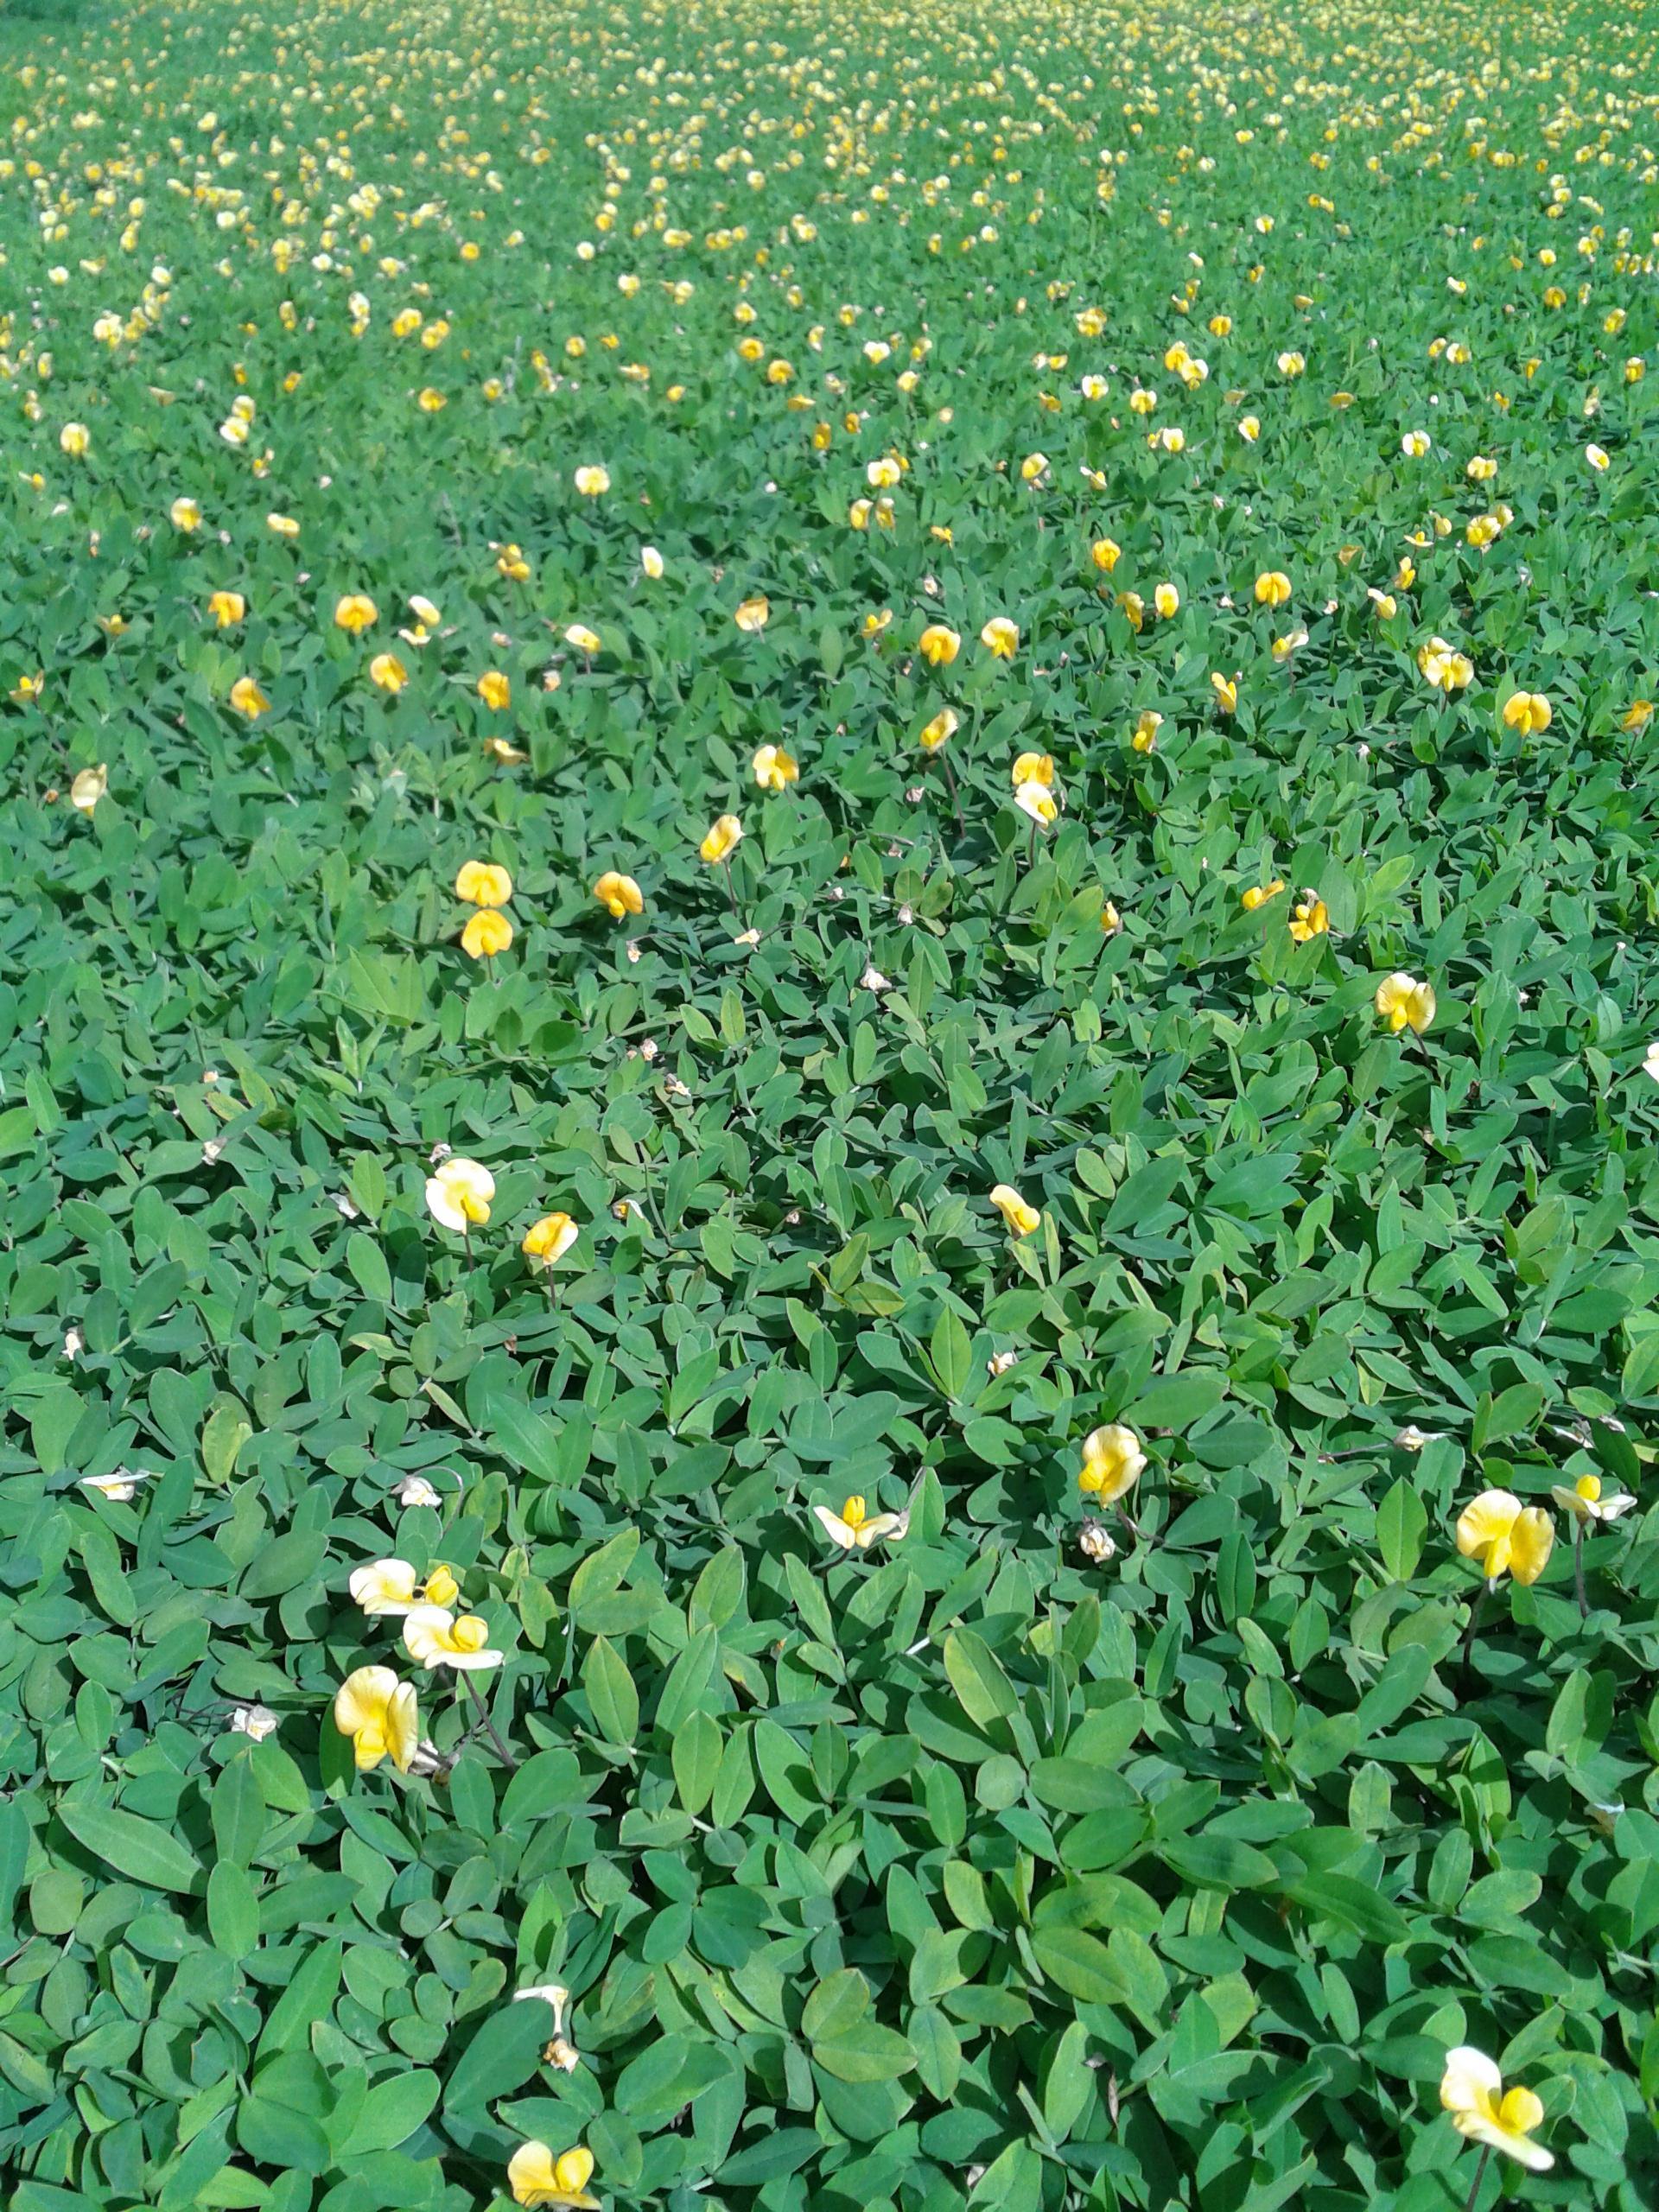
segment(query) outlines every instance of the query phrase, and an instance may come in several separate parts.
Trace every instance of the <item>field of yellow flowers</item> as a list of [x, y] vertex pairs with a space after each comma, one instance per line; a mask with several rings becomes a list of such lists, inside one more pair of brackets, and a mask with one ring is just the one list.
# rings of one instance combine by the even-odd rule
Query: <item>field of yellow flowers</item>
[[0, 12], [0, 795], [8, 880], [0, 908], [0, 2154], [9, 2212], [1484, 2212], [1503, 2201], [1646, 2212], [1659, 2185], [1659, 22], [1643, 5], [948, 0], [934, 13], [830, 0], [27, 1]]

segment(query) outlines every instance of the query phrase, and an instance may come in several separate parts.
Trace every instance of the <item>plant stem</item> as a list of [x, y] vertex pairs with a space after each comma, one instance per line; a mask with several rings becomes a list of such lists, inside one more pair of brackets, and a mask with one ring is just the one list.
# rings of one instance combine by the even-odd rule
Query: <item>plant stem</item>
[[1583, 1555], [1584, 1522], [1575, 1516], [1574, 1523], [1573, 1559], [1576, 1594], [1581, 1619], [1587, 1619], [1588, 1609], [1584, 1573]]
[[965, 839], [965, 819], [957, 781], [948, 757], [941, 753], [939, 757], [957, 821], [959, 836]]
[[458, 1677], [476, 1707], [481, 1724], [486, 1730], [503, 1762], [509, 1770], [517, 1770], [518, 1762], [498, 1733], [487, 1709], [467, 1673], [461, 1672]]
[[1491, 2145], [1484, 2146], [1475, 2172], [1473, 2183], [1465, 2212], [1474, 2212], [1486, 2167], [1491, 2156]]
[[741, 918], [733, 883], [729, 859], [721, 864], [731, 910], [734, 915]]
[[1491, 1586], [1484, 1579], [1471, 1605], [1460, 1656], [1460, 1670], [1466, 1675], [1470, 1666], [1474, 1638], [1484, 1606]]

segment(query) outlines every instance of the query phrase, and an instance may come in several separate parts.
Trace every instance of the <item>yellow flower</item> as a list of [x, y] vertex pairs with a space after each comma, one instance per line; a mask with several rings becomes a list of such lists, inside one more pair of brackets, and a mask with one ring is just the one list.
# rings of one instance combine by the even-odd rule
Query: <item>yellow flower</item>
[[1006, 1184], [998, 1184], [990, 1193], [990, 1202], [1001, 1217], [1010, 1233], [1021, 1238], [1030, 1236], [1039, 1228], [1042, 1218], [1040, 1211], [1030, 1205], [1014, 1187]]
[[1401, 441], [1401, 451], [1406, 457], [1419, 458], [1425, 456], [1431, 449], [1432, 439], [1427, 431], [1419, 429], [1409, 430], [1403, 435]]
[[423, 387], [416, 396], [416, 404], [421, 410], [430, 415], [441, 411], [447, 404], [446, 396], [434, 387]]
[[1533, 2091], [1517, 2086], [1502, 2095], [1502, 2078], [1497, 2064], [1476, 2048], [1463, 2046], [1448, 2050], [1440, 2089], [1440, 2101], [1460, 2135], [1489, 2149], [1496, 2148], [1533, 2171], [1546, 2171], [1554, 2165], [1553, 2155], [1529, 2139], [1544, 2118], [1542, 2103]]
[[1502, 719], [1505, 726], [1526, 734], [1539, 734], [1549, 727], [1552, 718], [1551, 707], [1546, 695], [1516, 692], [1506, 702], [1503, 710]]
[[934, 715], [925, 726], [919, 734], [918, 741], [925, 752], [931, 753], [939, 750], [949, 740], [959, 725], [959, 718], [952, 709], [945, 707]]
[[868, 1514], [862, 1496], [848, 1497], [839, 1515], [822, 1504], [814, 1508], [814, 1513], [832, 1541], [843, 1549], [865, 1548], [881, 1539], [900, 1540], [908, 1531], [910, 1512]]
[[359, 634], [378, 620], [378, 609], [374, 601], [366, 594], [345, 594], [337, 602], [334, 618], [336, 626], [353, 635]]
[[1604, 472], [1610, 467], [1610, 457], [1605, 449], [1592, 442], [1585, 447], [1585, 458], [1592, 469], [1598, 472]]
[[1122, 928], [1122, 919], [1118, 910], [1111, 900], [1108, 899], [1103, 903], [1101, 919], [1102, 932], [1109, 937], [1116, 935]]
[[401, 1683], [389, 1667], [365, 1666], [354, 1670], [340, 1687], [334, 1703], [334, 1722], [340, 1733], [352, 1738], [356, 1768], [360, 1771], [372, 1770], [389, 1755], [400, 1771], [408, 1772], [418, 1740], [418, 1703], [414, 1685]]
[[654, 546], [646, 544], [640, 547], [639, 558], [642, 573], [652, 581], [659, 580], [664, 576], [665, 565], [662, 553]]
[[181, 496], [173, 501], [169, 509], [169, 518], [174, 525], [181, 531], [191, 532], [200, 528], [202, 518], [201, 508], [194, 499], [186, 496]]
[[880, 635], [890, 625], [893, 618], [891, 608], [885, 607], [865, 613], [861, 626], [861, 634], [868, 639]]
[[1282, 893], [1286, 886], [1282, 879], [1275, 879], [1268, 885], [1249, 887], [1243, 893], [1241, 903], [1247, 912], [1255, 912], [1268, 900]]
[[1131, 740], [1132, 749], [1142, 754], [1148, 754], [1155, 748], [1158, 734], [1164, 718], [1160, 713], [1147, 708], [1140, 712]]
[[1237, 428], [1239, 435], [1246, 442], [1253, 444], [1258, 441], [1261, 434], [1261, 425], [1259, 418], [1253, 414], [1247, 414], [1240, 419]]
[[591, 658], [601, 651], [601, 641], [598, 634], [590, 628], [580, 624], [568, 626], [563, 634], [566, 642]]
[[766, 596], [759, 594], [742, 601], [735, 611], [734, 619], [737, 627], [747, 633], [757, 633], [765, 628], [770, 618], [770, 604]]
[[1454, 690], [1466, 687], [1474, 675], [1473, 664], [1462, 653], [1454, 650], [1445, 639], [1436, 635], [1418, 650], [1417, 664], [1425, 680], [1448, 696]]
[[480, 907], [498, 907], [506, 905], [512, 898], [513, 886], [510, 872], [502, 866], [474, 860], [461, 865], [454, 882], [455, 897]]
[[547, 2145], [535, 2140], [522, 2145], [508, 2164], [508, 2180], [515, 2202], [523, 2207], [554, 2206], [563, 2212], [598, 2212], [598, 2201], [586, 2191], [595, 2164], [591, 2152], [582, 2146], [567, 2150], [556, 2158]]
[[1296, 351], [1286, 351], [1277, 355], [1277, 365], [1282, 374], [1293, 378], [1302, 374], [1306, 367], [1304, 355]]
[[884, 455], [868, 463], [866, 468], [867, 483], [874, 490], [887, 490], [896, 486], [901, 480], [902, 471], [899, 461], [893, 455]]
[[1027, 484], [1034, 483], [1046, 474], [1050, 466], [1047, 456], [1038, 451], [1027, 455], [1020, 464], [1020, 474], [1022, 481]]
[[1023, 784], [1034, 781], [1047, 785], [1052, 785], [1054, 766], [1052, 756], [1033, 752], [1026, 752], [1020, 754], [1014, 762], [1011, 772], [1012, 784], [1016, 791]]
[[1368, 586], [1368, 595], [1379, 619], [1391, 620], [1397, 613], [1397, 601], [1393, 595]]
[[1469, 480], [1484, 483], [1494, 479], [1497, 472], [1497, 462], [1494, 457], [1478, 454], [1471, 457], [1465, 467], [1465, 474]]
[[1408, 1027], [1418, 1035], [1424, 1033], [1433, 1020], [1437, 1001], [1432, 986], [1402, 971], [1395, 971], [1380, 982], [1375, 995], [1376, 1011], [1395, 1034]]
[[1621, 719], [1621, 728], [1630, 734], [1639, 735], [1645, 731], [1653, 719], [1655, 712], [1654, 702], [1645, 699], [1637, 699]]
[[537, 1221], [525, 1234], [521, 1242], [521, 1253], [549, 1268], [557, 1262], [577, 1241], [580, 1232], [578, 1226], [567, 1212], [556, 1211]]
[[628, 875], [613, 870], [603, 873], [594, 887], [594, 894], [615, 920], [642, 913], [644, 907], [643, 895], [636, 880]]
[[980, 641], [995, 658], [1006, 659], [1011, 658], [1018, 648], [1020, 634], [1017, 626], [1010, 619], [1004, 616], [996, 616], [990, 619], [983, 625], [980, 632]]
[[1282, 572], [1266, 571], [1259, 574], [1255, 581], [1254, 592], [1257, 603], [1275, 609], [1287, 603], [1293, 594], [1289, 577]]
[[1506, 1490], [1491, 1489], [1480, 1493], [1461, 1513], [1455, 1529], [1458, 1549], [1464, 1557], [1480, 1559], [1482, 1573], [1489, 1582], [1496, 1583], [1507, 1570], [1519, 1584], [1535, 1583], [1547, 1564], [1554, 1539], [1554, 1518], [1541, 1507], [1522, 1507], [1518, 1498]]
[[251, 720], [270, 710], [270, 702], [253, 678], [245, 675], [233, 683], [229, 694], [229, 702], [232, 708]]
[[474, 960], [493, 957], [511, 946], [514, 935], [512, 921], [504, 914], [490, 909], [475, 914], [465, 925], [461, 938], [461, 949]]
[[1094, 542], [1091, 547], [1091, 557], [1097, 569], [1109, 575], [1114, 569], [1121, 556], [1121, 547], [1111, 537], [1103, 537]]
[[376, 686], [395, 696], [404, 688], [409, 679], [405, 665], [394, 654], [383, 652], [372, 658], [369, 670], [371, 679]]
[[1212, 672], [1210, 680], [1218, 710], [1224, 715], [1230, 715], [1236, 713], [1237, 702], [1237, 677], [1230, 679], [1218, 672]]
[[922, 632], [918, 646], [924, 658], [932, 666], [950, 665], [957, 657], [961, 645], [961, 634], [942, 624], [931, 624]]
[[487, 1646], [488, 1628], [482, 1618], [464, 1614], [457, 1617], [445, 1607], [432, 1603], [413, 1605], [404, 1617], [404, 1644], [410, 1658], [428, 1670], [446, 1667], [458, 1672], [486, 1671], [502, 1664], [505, 1655]]
[[435, 1566], [422, 1585], [412, 1565], [398, 1558], [387, 1558], [354, 1568], [349, 1579], [350, 1594], [367, 1618], [404, 1617], [417, 1604], [447, 1605], [459, 1592], [455, 1578], [448, 1566]]
[[507, 676], [500, 671], [491, 670], [480, 676], [475, 687], [478, 695], [486, 706], [497, 711], [505, 710], [511, 703], [511, 683]]
[[575, 488], [584, 497], [597, 498], [609, 490], [612, 482], [607, 470], [603, 465], [585, 465], [575, 469], [574, 479]]
[[1139, 1438], [1133, 1430], [1118, 1423], [1096, 1428], [1083, 1440], [1083, 1462], [1078, 1476], [1079, 1488], [1103, 1505], [1114, 1503], [1131, 1490], [1147, 1462]]
[[1299, 627], [1273, 640], [1271, 649], [1272, 656], [1276, 662], [1287, 662], [1294, 653], [1308, 642], [1308, 632], [1303, 628]]
[[90, 448], [90, 435], [86, 426], [76, 423], [70, 423], [64, 425], [60, 434], [59, 442], [60, 448], [65, 454], [71, 457], [83, 457]]
[[463, 1233], [472, 1226], [486, 1225], [496, 1187], [490, 1172], [473, 1160], [453, 1155], [442, 1162], [425, 1184], [425, 1199], [429, 1212], [443, 1227]]
[[497, 556], [496, 567], [499, 574], [510, 580], [521, 582], [529, 580], [532, 572], [530, 564], [524, 556], [521, 548], [515, 543], [509, 543], [502, 547]]
[[1305, 944], [1318, 935], [1329, 932], [1330, 924], [1326, 906], [1313, 890], [1307, 890], [1295, 905], [1288, 925], [1289, 932], [1295, 943]]
[[1173, 582], [1165, 582], [1158, 584], [1154, 593], [1154, 602], [1155, 612], [1160, 619], [1167, 620], [1172, 618], [1179, 611], [1180, 601], [1179, 590]]
[[290, 517], [274, 512], [268, 514], [266, 518], [267, 527], [272, 533], [289, 540], [296, 540], [300, 533], [300, 525], [297, 520]]
[[700, 855], [704, 861], [713, 865], [727, 860], [741, 841], [744, 833], [739, 817], [725, 813], [713, 823], [699, 845]]
[[798, 764], [782, 746], [768, 743], [759, 747], [752, 758], [752, 770], [757, 785], [763, 791], [778, 793], [799, 779]]
[[1636, 1507], [1638, 1501], [1632, 1494], [1619, 1494], [1604, 1500], [1599, 1478], [1587, 1474], [1578, 1478], [1573, 1487], [1553, 1486], [1551, 1495], [1555, 1503], [1569, 1514], [1575, 1522], [1593, 1525], [1614, 1521]]
[[70, 802], [75, 810], [91, 816], [108, 789], [108, 772], [105, 765], [100, 764], [95, 767], [82, 770], [76, 774], [71, 785]]
[[243, 594], [232, 590], [219, 589], [211, 593], [207, 601], [207, 610], [215, 619], [217, 626], [221, 629], [241, 622], [245, 616], [246, 604]]

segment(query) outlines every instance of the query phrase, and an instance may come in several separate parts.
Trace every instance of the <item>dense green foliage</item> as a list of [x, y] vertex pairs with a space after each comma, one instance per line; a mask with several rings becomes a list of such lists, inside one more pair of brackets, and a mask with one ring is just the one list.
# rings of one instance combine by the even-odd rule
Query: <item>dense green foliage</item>
[[[114, 15], [0, 15], [9, 127], [0, 168], [0, 736], [9, 895], [1, 909], [0, 2156], [12, 2212], [486, 2207], [522, 2143], [588, 2146], [604, 2206], [737, 2212], [1452, 2212], [1475, 2193], [1638, 2212], [1659, 2174], [1659, 1517], [1644, 1506], [1659, 1421], [1656, 862], [1659, 55], [1643, 9], [1073, 7], [706, 4], [139, 5]], [[385, 1557], [451, 1569], [505, 1664], [460, 1680], [353, 1602], [352, 1572]], [[1553, 2171], [1478, 2159], [1439, 2108], [1446, 2051], [1469, 2043], [1540, 2093]], [[415, 1684], [430, 1756], [356, 1772], [334, 1696], [365, 1665]], [[1483, 1589], [1458, 1516], [1492, 1489], [1556, 1519], [1542, 1574]], [[454, 882], [469, 860], [511, 872], [510, 946], [469, 957]], [[439, 1147], [494, 1176], [489, 1219], [457, 1236], [428, 1211]], [[1147, 1463], [1118, 1508], [1086, 1510], [1084, 1437], [1128, 1427]], [[909, 1524], [843, 1553], [814, 1513], [854, 1497]], [[1394, 1033], [1374, 1000], [1396, 969], [1433, 987], [1433, 1020]], [[1582, 1540], [1555, 1487], [1637, 1501]], [[568, 1988], [574, 2071], [548, 2060], [550, 1982]], [[607, 870], [638, 879], [644, 912], [613, 921], [593, 892]], [[519, 1244], [552, 1211], [580, 1233], [547, 1268]], [[697, 855], [725, 812], [745, 831], [728, 866]], [[799, 781], [757, 788], [762, 747], [786, 747]], [[1041, 1216], [1019, 1236], [989, 1202], [1004, 1185]]]

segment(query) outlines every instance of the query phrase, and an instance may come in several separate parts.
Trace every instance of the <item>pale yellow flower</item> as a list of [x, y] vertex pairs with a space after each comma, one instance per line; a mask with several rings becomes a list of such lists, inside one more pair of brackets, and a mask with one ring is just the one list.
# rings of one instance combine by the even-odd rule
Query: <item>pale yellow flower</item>
[[355, 1764], [359, 1771], [372, 1770], [389, 1755], [400, 1771], [408, 1772], [419, 1739], [417, 1694], [413, 1684], [401, 1683], [390, 1668], [365, 1665], [348, 1675], [337, 1692], [332, 1713], [338, 1732], [353, 1739]]
[[1395, 1034], [1408, 1027], [1421, 1036], [1433, 1023], [1437, 1005], [1433, 986], [1402, 971], [1395, 971], [1380, 982], [1375, 995], [1376, 1011]]
[[990, 1203], [1001, 1217], [1011, 1235], [1021, 1238], [1033, 1235], [1040, 1224], [1042, 1217], [1039, 1210], [1030, 1205], [1012, 1185], [999, 1183], [990, 1192]]
[[1441, 2107], [1451, 2113], [1458, 2133], [1490, 2149], [1497, 2149], [1533, 2171], [1548, 2171], [1554, 2164], [1553, 2154], [1529, 2139], [1544, 2118], [1543, 2104], [1533, 2091], [1518, 2086], [1503, 2094], [1501, 2071], [1492, 2060], [1473, 2047], [1463, 2046], [1448, 2050], [1440, 2089]]
[[1543, 1572], [1554, 1544], [1554, 1530], [1552, 1516], [1539, 1507], [1524, 1507], [1512, 1493], [1500, 1489], [1490, 1489], [1480, 1493], [1463, 1511], [1457, 1523], [1456, 1541], [1462, 1556], [1479, 1559], [1483, 1573], [1490, 1583], [1496, 1583], [1507, 1570], [1522, 1585], [1534, 1584]]
[[441, 1225], [461, 1233], [488, 1223], [496, 1186], [490, 1171], [470, 1159], [453, 1155], [442, 1163], [424, 1185], [428, 1209]]
[[1081, 1491], [1103, 1505], [1114, 1503], [1131, 1490], [1147, 1462], [1136, 1432], [1119, 1423], [1095, 1428], [1084, 1440], [1078, 1482]]

